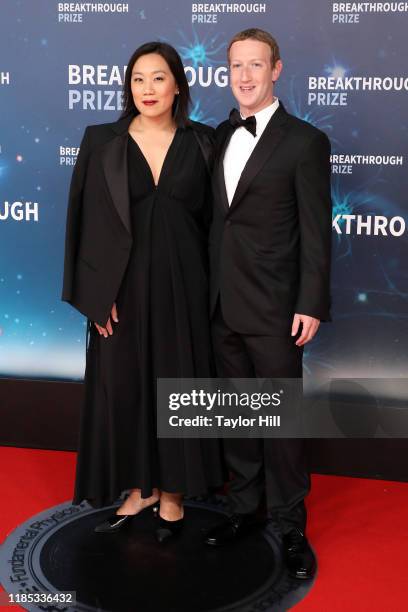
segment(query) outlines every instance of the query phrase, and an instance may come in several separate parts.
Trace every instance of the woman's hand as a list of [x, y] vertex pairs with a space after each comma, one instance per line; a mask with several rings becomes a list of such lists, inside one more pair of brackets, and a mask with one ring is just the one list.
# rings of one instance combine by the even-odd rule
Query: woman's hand
[[113, 331], [112, 322], [118, 323], [118, 318], [116, 306], [115, 302], [112, 307], [110, 317], [109, 317], [105, 327], [100, 326], [96, 323], [94, 323], [100, 335], [103, 335], [106, 339], [109, 335], [113, 335]]

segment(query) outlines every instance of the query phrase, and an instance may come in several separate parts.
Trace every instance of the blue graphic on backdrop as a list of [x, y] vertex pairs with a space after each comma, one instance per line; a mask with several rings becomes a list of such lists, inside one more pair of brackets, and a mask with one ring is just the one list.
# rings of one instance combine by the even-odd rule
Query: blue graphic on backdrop
[[[408, 336], [407, 207], [407, 104], [408, 82], [405, 60], [407, 13], [386, 11], [360, 14], [360, 21], [348, 22], [325, 0], [273, 0], [260, 15], [248, 9], [257, 3], [248, 2], [246, 12], [220, 12], [201, 16], [193, 13], [191, 1], [109, 2], [110, 11], [67, 12], [66, 4], [50, 0], [3, 0], [0, 28], [0, 99], [2, 108], [0, 142], [0, 376], [81, 379], [84, 371], [85, 319], [60, 300], [67, 194], [72, 171], [85, 125], [113, 121], [120, 115], [121, 75], [130, 55], [140, 43], [159, 39], [172, 43], [182, 56], [192, 93], [191, 118], [216, 126], [235, 104], [228, 85], [226, 51], [229, 38], [243, 28], [258, 26], [271, 30], [280, 44], [284, 69], [275, 90], [288, 111], [324, 130], [332, 141], [333, 165], [333, 323], [322, 326], [316, 339], [305, 350], [305, 374], [310, 377], [405, 377], [408, 363], [406, 341]], [[369, 79], [375, 76], [381, 79], [379, 88], [369, 81], [358, 89], [352, 79]], [[69, 83], [69, 66], [78, 67], [78, 83]], [[75, 89], [78, 102], [69, 106], [69, 92]]]
[[211, 34], [210, 36], [204, 34], [201, 39], [194, 30], [192, 40], [189, 40], [184, 32], [179, 30], [178, 33], [184, 44], [179, 44], [175, 41], [169, 40], [170, 44], [176, 45], [181, 58], [185, 65], [191, 65], [195, 68], [202, 66], [210, 66], [224, 64], [226, 63], [226, 50], [227, 43], [222, 39], [220, 34], [215, 35]]

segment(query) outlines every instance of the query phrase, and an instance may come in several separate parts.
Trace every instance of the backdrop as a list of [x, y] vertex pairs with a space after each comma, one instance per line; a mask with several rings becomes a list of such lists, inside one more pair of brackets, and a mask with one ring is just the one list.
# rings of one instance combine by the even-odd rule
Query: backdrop
[[273, 0], [239, 3], [193, 3], [188, 0], [159, 0], [119, 2], [57, 2], [53, 0], [2, 0], [0, 10], [0, 368], [1, 376], [77, 380], [83, 378], [85, 346], [85, 319], [60, 300], [66, 208], [69, 183], [84, 128], [89, 124], [114, 121], [120, 114], [122, 81], [127, 60], [137, 46], [150, 40], [163, 40], [175, 45], [182, 57], [193, 96], [192, 118], [215, 126], [226, 117], [234, 103], [228, 84], [226, 46], [231, 35], [249, 26], [268, 29], [279, 41], [284, 69], [275, 91], [287, 110], [327, 132], [332, 144], [333, 202], [333, 324], [325, 324], [305, 354], [306, 375], [338, 377], [403, 377], [407, 366], [407, 300], [408, 296], [407, 251], [407, 119], [408, 115], [407, 26], [408, 2], [332, 2], [328, 0]]

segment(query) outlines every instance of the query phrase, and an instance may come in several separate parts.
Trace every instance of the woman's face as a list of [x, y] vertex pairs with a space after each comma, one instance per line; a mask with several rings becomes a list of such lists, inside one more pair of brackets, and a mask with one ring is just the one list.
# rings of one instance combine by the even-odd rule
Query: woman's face
[[136, 61], [132, 69], [131, 82], [131, 89], [134, 103], [140, 114], [150, 118], [156, 118], [168, 115], [171, 117], [172, 113], [172, 107], [175, 95], [179, 92], [176, 81], [167, 63], [163, 57], [156, 53], [151, 53], [142, 56]]

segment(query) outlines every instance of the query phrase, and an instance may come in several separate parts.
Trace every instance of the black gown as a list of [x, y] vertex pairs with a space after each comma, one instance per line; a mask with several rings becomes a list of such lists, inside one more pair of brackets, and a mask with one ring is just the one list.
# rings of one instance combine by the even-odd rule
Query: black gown
[[204, 494], [209, 487], [222, 485], [224, 477], [219, 441], [209, 439], [158, 439], [156, 435], [156, 403], [155, 390], [157, 377], [209, 377], [214, 375], [209, 329], [208, 294], [207, 234], [210, 211], [209, 180], [204, 158], [191, 128], [178, 128], [165, 158], [157, 187], [149, 166], [139, 147], [130, 135], [127, 140], [129, 188], [133, 242], [129, 263], [116, 300], [119, 323], [114, 324], [114, 334], [106, 339], [100, 336], [92, 324], [85, 376], [85, 402], [83, 407], [74, 499], [74, 504], [86, 500], [95, 507], [109, 505], [124, 491], [133, 488], [141, 488], [143, 498], [150, 496], [153, 488], [190, 495]]

